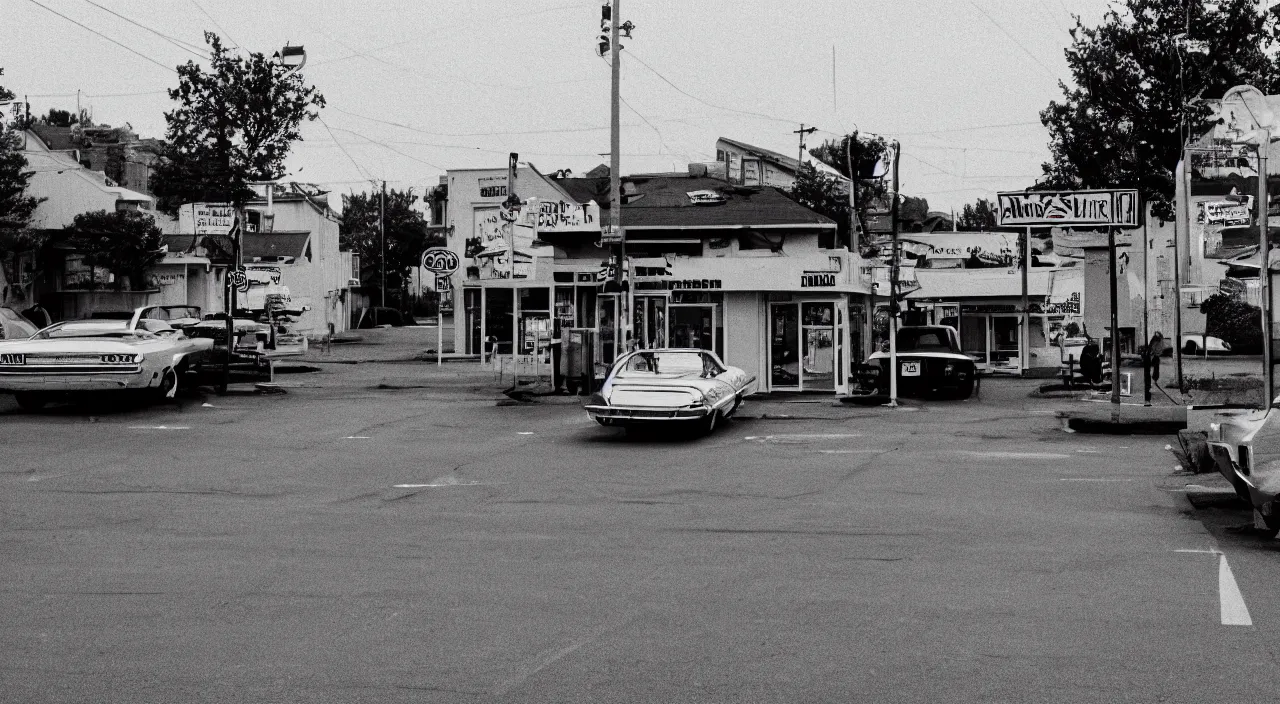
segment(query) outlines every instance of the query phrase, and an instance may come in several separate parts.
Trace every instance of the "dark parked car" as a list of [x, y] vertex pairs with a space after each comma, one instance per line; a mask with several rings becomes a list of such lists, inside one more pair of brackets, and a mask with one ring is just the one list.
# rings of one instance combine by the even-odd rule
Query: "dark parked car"
[[[898, 394], [905, 396], [921, 395], [948, 390], [959, 398], [968, 398], [973, 392], [976, 375], [976, 364], [973, 358], [961, 352], [957, 331], [951, 326], [904, 326], [897, 331]], [[889, 390], [889, 377], [890, 355], [886, 345], [884, 349], [873, 354], [866, 360], [874, 374], [874, 387], [883, 394]]]

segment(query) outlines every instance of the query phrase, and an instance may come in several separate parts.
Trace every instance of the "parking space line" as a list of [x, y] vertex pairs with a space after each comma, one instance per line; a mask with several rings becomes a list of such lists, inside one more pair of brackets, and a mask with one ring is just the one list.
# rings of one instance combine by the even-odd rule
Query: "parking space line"
[[1248, 610], [1225, 555], [1220, 553], [1219, 568], [1219, 581], [1220, 613], [1222, 625], [1234, 625], [1253, 626], [1252, 621]]
[[955, 450], [954, 453], [959, 454], [978, 457], [1000, 459], [1069, 459], [1071, 455], [1062, 453], [1032, 452], [1000, 451], [985, 451]]
[[371, 439], [371, 437], [369, 436], [347, 436], [343, 438], [341, 439]]
[[140, 425], [135, 426], [128, 426], [129, 429], [165, 430], [189, 430], [191, 426], [174, 426], [158, 425], [154, 426]]
[[1124, 482], [1135, 481], [1131, 478], [1060, 478], [1059, 481], [1088, 482]]

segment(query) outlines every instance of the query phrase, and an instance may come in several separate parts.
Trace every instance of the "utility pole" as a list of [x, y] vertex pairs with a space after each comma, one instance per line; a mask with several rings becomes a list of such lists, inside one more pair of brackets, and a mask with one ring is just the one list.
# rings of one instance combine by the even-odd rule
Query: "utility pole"
[[[805, 144], [805, 139], [807, 135], [817, 131], [816, 127], [805, 128], [804, 122], [800, 124], [800, 129], [792, 132], [799, 135], [799, 151], [797, 171], [804, 162]], [[760, 177], [763, 178], [763, 173]]]
[[1022, 256], [1023, 264], [1021, 274], [1021, 289], [1022, 329], [1019, 336], [1021, 344], [1020, 363], [1023, 378], [1027, 375], [1030, 358], [1030, 342], [1029, 279], [1029, 270], [1031, 266], [1031, 245], [1032, 229], [1029, 225], [1026, 229]]
[[897, 407], [899, 367], [896, 346], [896, 335], [898, 328], [899, 302], [899, 183], [900, 143], [895, 139], [891, 144], [894, 154], [892, 169], [892, 189], [891, 222], [892, 232], [890, 296], [889, 307], [890, 321], [889, 332], [890, 354], [889, 376], [890, 384], [890, 398], [887, 406]]
[[386, 307], [386, 272], [385, 257], [386, 253], [385, 238], [385, 210], [386, 188], [386, 182], [384, 179], [381, 184], [379, 218], [380, 248], [381, 307]]
[[[1110, 303], [1111, 307], [1110, 328], [1110, 345], [1112, 382], [1111, 403], [1116, 405], [1120, 404], [1120, 371], [1118, 309], [1118, 283], [1117, 252], [1114, 226], [1108, 226], [1108, 244], [1110, 275]], [[1112, 411], [1114, 419], [1117, 410]]]
[[[610, 18], [611, 96], [610, 109], [610, 225], [615, 237], [619, 238], [615, 279], [620, 286], [624, 279], [623, 269], [626, 265], [626, 236], [622, 228], [621, 215], [620, 142], [620, 56], [619, 29], [621, 0], [613, 0]], [[619, 356], [625, 352], [631, 340], [629, 296], [619, 288], [620, 296], [619, 319], [615, 328], [622, 333], [622, 348], [615, 347], [615, 353]], [[609, 364], [613, 360], [602, 360]]]

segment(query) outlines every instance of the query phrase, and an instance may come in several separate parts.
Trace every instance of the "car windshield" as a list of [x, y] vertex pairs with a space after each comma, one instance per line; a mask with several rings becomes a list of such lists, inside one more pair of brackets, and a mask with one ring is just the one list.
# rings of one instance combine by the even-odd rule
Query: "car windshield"
[[898, 332], [897, 351], [901, 352], [920, 351], [951, 351], [946, 329], [931, 328], [920, 330], [902, 330]]
[[618, 376], [628, 377], [702, 375], [713, 376], [725, 370], [712, 358], [706, 354], [695, 351], [647, 351], [638, 353], [629, 358], [618, 372]]

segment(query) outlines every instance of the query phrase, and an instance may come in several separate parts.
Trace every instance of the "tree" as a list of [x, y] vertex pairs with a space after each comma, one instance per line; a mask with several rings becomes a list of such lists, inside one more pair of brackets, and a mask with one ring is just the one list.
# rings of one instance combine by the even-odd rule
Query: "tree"
[[163, 258], [163, 235], [150, 214], [135, 210], [109, 211], [102, 210], [76, 215], [62, 241], [84, 256], [84, 261], [87, 266], [105, 268], [114, 275], [113, 289], [121, 290], [127, 277], [132, 290], [143, 290], [147, 270]]
[[[1120, 9], [1112, 7], [1098, 27], [1085, 27], [1077, 15], [1071, 46], [1064, 51], [1075, 86], [1060, 83], [1063, 99], [1051, 102], [1039, 115], [1050, 135], [1051, 160], [1044, 164], [1039, 188], [1137, 187], [1154, 206], [1157, 215], [1171, 219], [1176, 169], [1185, 135], [1199, 135], [1207, 128], [1209, 111], [1200, 98], [1217, 98], [1234, 85], [1251, 84], [1270, 94], [1280, 87], [1280, 71], [1272, 58], [1278, 42], [1276, 15], [1259, 13], [1256, 0], [1218, 0], [1213, 7], [1199, 0], [1124, 0]], [[1207, 47], [1206, 56], [1194, 51], [1197, 46]]]
[[41, 120], [48, 125], [59, 127], [69, 127], [75, 124], [79, 123], [79, 117], [68, 111], [54, 108], [50, 108], [48, 112]]
[[[420, 199], [411, 188], [403, 191], [387, 190], [385, 204], [386, 289], [390, 304], [402, 310], [406, 308], [410, 269], [419, 265], [423, 251], [434, 246], [445, 246], [444, 238], [439, 235], [428, 236], [427, 223], [422, 213], [412, 207]], [[383, 243], [379, 228], [380, 191], [344, 195], [340, 241], [342, 246], [359, 255], [362, 269], [370, 278], [369, 285], [381, 289], [381, 280]]]
[[997, 220], [995, 207], [988, 199], [980, 198], [975, 204], [966, 204], [956, 222], [956, 229], [960, 231], [991, 231], [997, 228]]
[[1262, 330], [1260, 309], [1245, 302], [1217, 292], [1205, 299], [1201, 305], [1201, 311], [1206, 317], [1206, 334], [1219, 338], [1230, 345], [1233, 352], [1247, 354], [1258, 354], [1262, 348]]
[[[850, 177], [850, 162], [853, 166], [857, 213], [864, 239], [857, 245], [870, 246], [866, 225], [868, 210], [874, 202], [883, 199], [887, 188], [883, 179], [862, 177], [873, 172], [876, 164], [882, 160], [887, 149], [887, 142], [881, 137], [861, 138], [856, 132], [838, 140], [830, 140], [811, 150], [810, 155], [846, 177]], [[790, 193], [794, 200], [834, 220], [837, 224], [837, 243], [845, 247], [850, 241], [850, 218], [849, 199], [845, 184], [833, 175], [818, 170], [811, 164], [802, 164]]]
[[[44, 237], [30, 230], [29, 225], [36, 208], [42, 200], [25, 194], [32, 173], [26, 170], [27, 162], [21, 151], [21, 140], [16, 129], [0, 121], [0, 303], [9, 303], [26, 298], [16, 267], [18, 254], [40, 248]], [[0, 102], [12, 100], [15, 95], [0, 85]]]
[[152, 175], [150, 186], [160, 210], [174, 215], [182, 203], [202, 201], [240, 203], [252, 197], [248, 182], [279, 179], [292, 143], [301, 139], [299, 126], [303, 120], [315, 120], [326, 101], [314, 87], [305, 85], [300, 74], [256, 52], [244, 57], [227, 52], [216, 33], [204, 34], [211, 51], [209, 71], [192, 61], [178, 67], [179, 85], [168, 93], [180, 105], [165, 114], [167, 127], [164, 157]]

